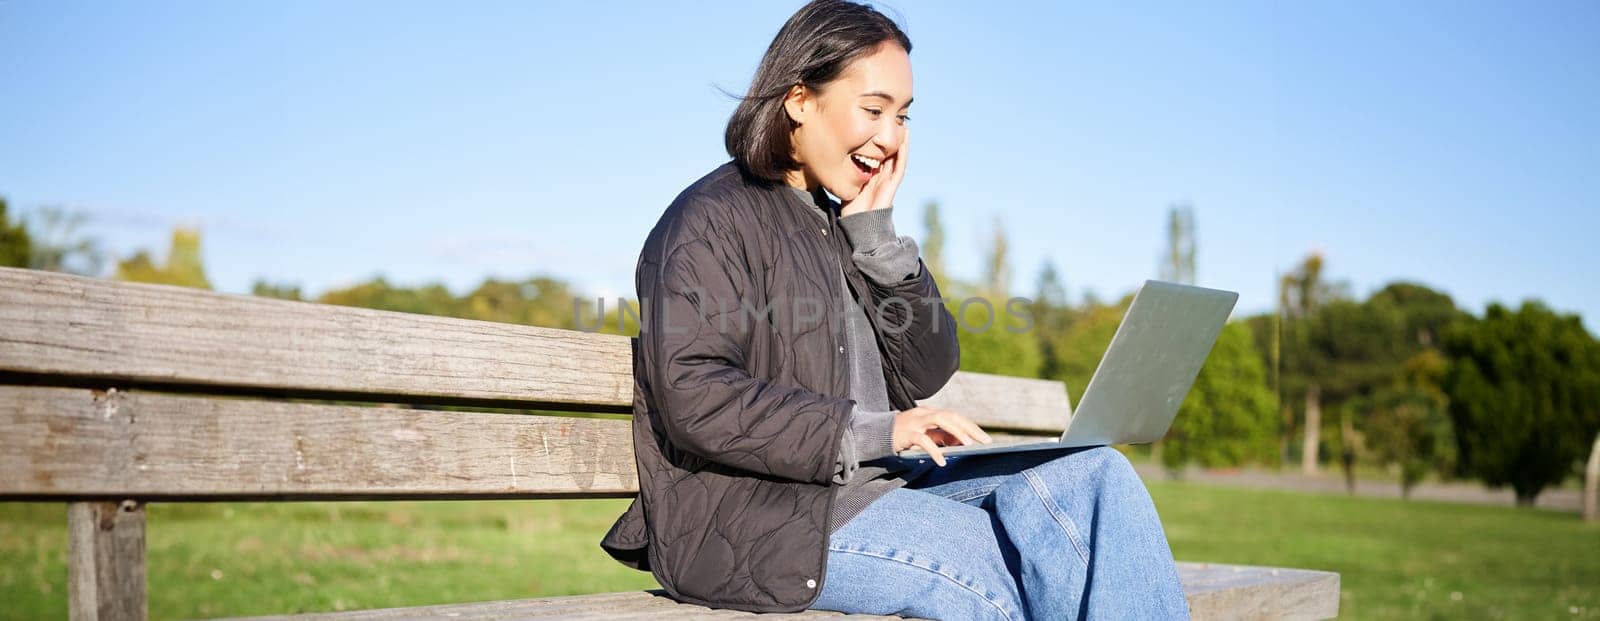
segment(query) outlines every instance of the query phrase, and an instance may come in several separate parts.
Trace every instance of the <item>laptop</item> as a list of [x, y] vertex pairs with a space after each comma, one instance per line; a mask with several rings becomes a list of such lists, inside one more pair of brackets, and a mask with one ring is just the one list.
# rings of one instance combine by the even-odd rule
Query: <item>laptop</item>
[[[940, 446], [946, 458], [971, 455], [1154, 442], [1164, 436], [1215, 343], [1238, 298], [1238, 293], [1160, 281], [1146, 280], [1134, 298], [1074, 412], [1069, 404], [1065, 428], [1059, 439], [1003, 445], [988, 444]], [[929, 459], [929, 454], [918, 446], [898, 453], [888, 459]]]

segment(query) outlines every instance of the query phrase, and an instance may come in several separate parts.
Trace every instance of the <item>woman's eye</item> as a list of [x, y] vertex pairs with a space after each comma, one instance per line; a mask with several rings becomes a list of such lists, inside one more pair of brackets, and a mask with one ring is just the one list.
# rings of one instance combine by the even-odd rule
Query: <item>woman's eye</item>
[[[882, 113], [881, 109], [864, 108], [862, 109], [871, 114], [874, 118], [878, 118]], [[904, 123], [909, 121], [911, 117], [908, 115], [898, 115], [897, 118], [900, 123]]]

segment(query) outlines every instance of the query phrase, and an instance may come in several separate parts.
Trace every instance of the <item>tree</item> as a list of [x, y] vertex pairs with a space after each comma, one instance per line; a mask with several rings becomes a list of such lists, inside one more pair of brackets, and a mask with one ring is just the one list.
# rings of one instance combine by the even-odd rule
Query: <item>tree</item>
[[[518, 281], [487, 280], [466, 296], [467, 317], [473, 319], [568, 329], [575, 328], [577, 320], [575, 302], [577, 295], [566, 282], [554, 278], [541, 276]], [[597, 304], [589, 303], [583, 321], [587, 322], [604, 320], [605, 315], [597, 312]]]
[[299, 301], [304, 300], [301, 288], [297, 285], [280, 284], [268, 282], [264, 279], [257, 278], [252, 285], [252, 295], [271, 298]]
[[392, 287], [381, 274], [366, 282], [341, 289], [327, 291], [315, 300], [319, 303], [461, 318], [468, 318], [465, 304], [441, 284], [430, 284], [415, 289]]
[[[327, 291], [315, 300], [321, 303], [546, 327], [572, 329], [577, 325], [578, 298], [568, 283], [552, 277], [538, 276], [519, 281], [488, 279], [466, 295], [457, 298], [443, 284], [434, 283], [415, 288], [395, 287], [380, 275], [369, 281], [341, 289]], [[583, 319], [586, 327], [599, 320], [593, 300], [589, 299]], [[614, 308], [607, 313], [613, 327], [615, 320]]]
[[1060, 369], [1060, 357], [1056, 349], [1056, 340], [1071, 324], [1075, 316], [1067, 298], [1066, 288], [1052, 262], [1047, 259], [1042, 267], [1030, 311], [1034, 322], [1034, 335], [1039, 347], [1040, 359], [1039, 377], [1055, 377]]
[[[1355, 492], [1354, 463], [1365, 452], [1369, 417], [1394, 415], [1383, 409], [1385, 403], [1412, 410], [1429, 395], [1415, 384], [1396, 384], [1407, 372], [1407, 365], [1422, 352], [1434, 349], [1434, 336], [1451, 323], [1467, 315], [1456, 309], [1449, 296], [1413, 283], [1392, 283], [1360, 303], [1334, 296], [1297, 327], [1294, 354], [1299, 356], [1303, 369], [1315, 374], [1302, 379], [1314, 380], [1323, 409], [1337, 414], [1337, 445], [1348, 492]], [[1389, 424], [1381, 433], [1413, 430], [1410, 426]], [[1397, 401], [1399, 393], [1409, 394], [1414, 398]], [[1350, 407], [1353, 400], [1360, 402], [1358, 407]]]
[[994, 221], [994, 228], [990, 244], [986, 250], [986, 258], [983, 285], [983, 294], [994, 300], [1004, 300], [1010, 297], [1009, 291], [1011, 276], [1008, 254], [1008, 241], [1000, 218], [996, 217]]
[[[1348, 494], [1355, 492], [1354, 463], [1362, 447], [1362, 439], [1356, 431], [1357, 410], [1342, 405], [1352, 399], [1370, 397], [1378, 387], [1391, 383], [1404, 359], [1403, 321], [1399, 312], [1388, 304], [1358, 303], [1343, 298], [1327, 302], [1312, 318], [1302, 321], [1298, 355], [1309, 362], [1315, 374], [1310, 385], [1315, 387], [1322, 406], [1337, 414], [1339, 459]], [[1366, 414], [1369, 410], [1363, 409], [1358, 414]]]
[[947, 308], [957, 320], [961, 353], [961, 368], [965, 370], [1036, 378], [1043, 363], [1040, 344], [1032, 330], [1039, 329], [1029, 313], [1033, 307], [1020, 303], [1012, 305], [1008, 288], [1010, 272], [1005, 232], [997, 218], [993, 240], [988, 250], [983, 284], [975, 297], [958, 297], [947, 303]]
[[[1279, 311], [1282, 317], [1281, 380], [1281, 397], [1288, 397], [1292, 389], [1304, 396], [1302, 471], [1312, 475], [1317, 471], [1321, 425], [1322, 385], [1319, 379], [1324, 371], [1326, 360], [1312, 347], [1313, 325], [1311, 321], [1327, 302], [1346, 297], [1344, 284], [1329, 284], [1323, 277], [1324, 262], [1320, 253], [1314, 251], [1296, 269], [1280, 278]], [[1282, 440], [1286, 446], [1289, 439], [1286, 434]]]
[[1437, 347], [1445, 329], [1458, 322], [1471, 319], [1469, 315], [1455, 306], [1450, 296], [1417, 283], [1395, 282], [1389, 284], [1369, 298], [1369, 303], [1389, 306], [1401, 315], [1404, 332], [1397, 336], [1407, 341], [1408, 346], [1419, 348]]
[[1127, 295], [1117, 303], [1110, 305], [1087, 302], [1077, 311], [1075, 317], [1066, 330], [1051, 339], [1053, 350], [1057, 357], [1055, 373], [1044, 377], [1064, 381], [1070, 394], [1081, 395], [1109, 345], [1132, 299], [1132, 295]]
[[[1185, 284], [1194, 284], [1196, 280], [1196, 242], [1192, 208], [1187, 202], [1169, 204], [1166, 233], [1167, 237], [1167, 247], [1159, 267], [1158, 276], [1162, 280]], [[1165, 442], [1157, 442], [1151, 446], [1152, 455], [1159, 460]]]
[[0, 196], [0, 267], [12, 267], [25, 268], [29, 266], [32, 249], [32, 239], [23, 223], [11, 224], [8, 213], [8, 204], [4, 198]]
[[920, 245], [925, 265], [928, 270], [942, 286], [945, 282], [945, 273], [943, 258], [945, 235], [939, 213], [939, 204], [935, 201], [929, 201], [924, 208], [924, 217], [925, 235]]
[[[992, 311], [980, 303], [968, 303], [965, 313], [960, 312], [962, 300], [953, 300], [946, 305], [950, 313], [957, 318], [961, 359], [960, 366], [961, 370], [1024, 377], [1037, 377], [1043, 361], [1036, 336], [1029, 332], [1012, 332], [1024, 327], [1021, 322], [1008, 313], [1003, 302], [994, 305]], [[981, 300], [985, 298], [966, 298], [970, 300]]]
[[1537, 301], [1526, 301], [1516, 312], [1492, 303], [1481, 321], [1456, 324], [1445, 331], [1444, 348], [1450, 360], [1444, 382], [1457, 442], [1461, 470], [1494, 487], [1511, 485], [1519, 506], [1531, 506], [1542, 489], [1564, 479], [1589, 449], [1589, 443], [1600, 427], [1600, 346], [1575, 315], [1558, 315]]
[[1247, 324], [1235, 322], [1225, 326], [1183, 403], [1171, 428], [1161, 442], [1160, 461], [1171, 471], [1179, 471], [1185, 463], [1194, 462], [1206, 467], [1224, 467], [1271, 460], [1275, 454], [1277, 426], [1275, 401], [1267, 383], [1266, 369], [1254, 347], [1254, 339]]
[[1194, 285], [1196, 281], [1196, 264], [1195, 259], [1197, 247], [1193, 211], [1189, 202], [1173, 203], [1169, 208], [1167, 231], [1167, 248], [1161, 263], [1160, 278], [1167, 281]]
[[128, 259], [118, 262], [115, 277], [119, 280], [212, 289], [206, 276], [200, 251], [201, 237], [198, 230], [179, 228], [174, 230], [170, 249], [164, 265], [156, 265], [147, 251], [141, 250]]
[[106, 257], [97, 238], [80, 235], [80, 228], [88, 222], [88, 216], [80, 212], [72, 212], [58, 206], [45, 206], [37, 209], [29, 219], [28, 227], [33, 231], [33, 245], [29, 263], [33, 269], [97, 276], [102, 273]]
[[1410, 491], [1430, 471], [1446, 472], [1453, 467], [1455, 452], [1453, 431], [1447, 412], [1448, 399], [1440, 386], [1448, 362], [1437, 349], [1423, 349], [1406, 362], [1404, 371], [1390, 384], [1368, 396], [1358, 397], [1345, 404], [1346, 408], [1365, 415], [1371, 447], [1381, 462], [1399, 467], [1403, 498], [1409, 498]]

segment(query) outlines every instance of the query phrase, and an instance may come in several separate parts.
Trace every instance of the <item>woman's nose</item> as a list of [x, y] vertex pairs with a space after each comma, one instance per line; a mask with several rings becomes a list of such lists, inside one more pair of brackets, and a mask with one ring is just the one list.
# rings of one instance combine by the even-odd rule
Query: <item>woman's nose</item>
[[874, 141], [884, 154], [891, 155], [897, 151], [903, 139], [904, 132], [904, 128], [895, 122], [891, 122], [880, 128], [879, 132], [874, 136]]

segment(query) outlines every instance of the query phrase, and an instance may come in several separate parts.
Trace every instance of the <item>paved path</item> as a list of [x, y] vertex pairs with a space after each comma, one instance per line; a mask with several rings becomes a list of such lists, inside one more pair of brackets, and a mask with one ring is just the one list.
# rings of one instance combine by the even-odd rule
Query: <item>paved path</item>
[[[1189, 468], [1183, 476], [1183, 480], [1204, 484], [1336, 494], [1345, 494], [1344, 479], [1339, 469], [1325, 470], [1317, 476], [1309, 476], [1296, 472], [1282, 472], [1255, 469], [1205, 470]], [[1476, 483], [1464, 482], [1440, 483], [1428, 481], [1413, 488], [1410, 498], [1420, 500], [1514, 506], [1516, 497], [1510, 487], [1493, 490]], [[1566, 488], [1556, 489], [1548, 488], [1537, 497], [1535, 506], [1540, 509], [1577, 513], [1582, 510], [1581, 489]], [[1356, 485], [1356, 494], [1364, 497], [1400, 498], [1400, 487], [1397, 481], [1358, 479]], [[1172, 480], [1165, 469], [1156, 465], [1143, 463], [1136, 466], [1141, 475], [1148, 480]]]

